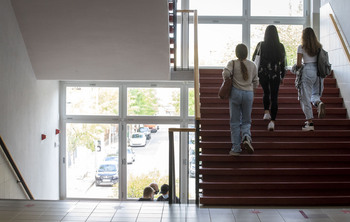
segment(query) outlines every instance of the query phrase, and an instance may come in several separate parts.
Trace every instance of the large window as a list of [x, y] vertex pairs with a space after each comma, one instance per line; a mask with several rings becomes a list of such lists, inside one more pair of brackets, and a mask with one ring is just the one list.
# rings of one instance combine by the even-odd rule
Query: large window
[[[130, 199], [137, 199], [142, 195], [143, 189], [151, 183], [156, 182], [160, 186], [165, 183], [168, 184], [169, 176], [168, 177], [169, 169], [169, 152], [168, 129], [179, 127], [179, 125], [168, 125], [147, 123], [149, 124], [128, 124], [127, 127], [128, 150], [131, 150], [135, 159], [130, 161], [130, 162], [127, 166], [127, 197]], [[175, 138], [174, 141], [178, 142], [179, 138]], [[175, 146], [178, 152], [178, 143]], [[157, 194], [156, 198], [161, 194]], [[177, 170], [177, 177], [179, 175]]]
[[197, 9], [199, 15], [208, 16], [242, 16], [242, 1], [244, 0], [215, 0], [217, 1], [209, 0], [191, 0], [190, 3], [190, 9]]
[[303, 4], [304, 0], [251, 0], [251, 15], [254, 16], [299, 16], [299, 17], [303, 16]]
[[[258, 42], [263, 40], [264, 36], [264, 31], [267, 25], [273, 24], [277, 26], [280, 38], [286, 49], [288, 66], [295, 64], [297, 47], [300, 43], [301, 32], [304, 27], [310, 26], [309, 19], [309, 0], [220, 0], [216, 1], [204, 0], [181, 0], [178, 9], [184, 9], [197, 10], [198, 14], [198, 38], [199, 66], [204, 68], [209, 67], [220, 68], [226, 65], [228, 60], [235, 59], [235, 46], [240, 43], [246, 44], [249, 49], [249, 53], [248, 58], [251, 59], [252, 53]], [[177, 46], [178, 52], [183, 52], [182, 44], [189, 48], [189, 53], [177, 54], [177, 66], [181, 67], [181, 61], [188, 61], [189, 66], [193, 68], [193, 20], [189, 19], [190, 24], [188, 30], [181, 33], [180, 26], [177, 34], [178, 44]]]
[[67, 87], [66, 96], [66, 114], [69, 115], [119, 115], [119, 88], [115, 87], [114, 88], [108, 87]]
[[[126, 82], [120, 83], [102, 82], [98, 83], [70, 82], [62, 82], [63, 95], [61, 102], [61, 122], [63, 126], [61, 141], [64, 145], [61, 153], [63, 174], [62, 183], [63, 190], [61, 195], [67, 198], [86, 198], [119, 199], [123, 200], [140, 198], [144, 188], [152, 182], [158, 183], [160, 188], [161, 184], [168, 183], [169, 164], [168, 159], [169, 142], [168, 133], [168, 128], [186, 127], [194, 122], [194, 98], [193, 83], [175, 82], [144, 83]], [[176, 179], [177, 195], [180, 195], [179, 190], [180, 184], [179, 156], [180, 142], [182, 147], [189, 147], [187, 139], [179, 141], [179, 135], [175, 135], [176, 160]], [[194, 184], [191, 179], [191, 192], [190, 199], [194, 198], [193, 192]], [[180, 175], [187, 177], [187, 182], [190, 176], [185, 173]], [[185, 164], [189, 173], [190, 168]]]
[[119, 192], [119, 146], [119, 124], [95, 124], [73, 123], [68, 123], [66, 127], [66, 180], [67, 198], [118, 198]]
[[[198, 30], [199, 28], [199, 66], [225, 66], [229, 60], [236, 58], [235, 53], [235, 48], [237, 44], [242, 43], [242, 25], [232, 24], [200, 24]], [[193, 58], [193, 54], [190, 54], [190, 59]]]
[[180, 116], [180, 88], [128, 88], [128, 95], [127, 114], [130, 116]]
[[[296, 63], [297, 55], [297, 48], [299, 44], [301, 44], [302, 25], [276, 25], [281, 43], [283, 43], [283, 44], [285, 48], [287, 60], [287, 65], [291, 66]], [[264, 37], [265, 30], [268, 25], [264, 25], [251, 25], [251, 54], [253, 53], [255, 49], [258, 42], [263, 41]]]

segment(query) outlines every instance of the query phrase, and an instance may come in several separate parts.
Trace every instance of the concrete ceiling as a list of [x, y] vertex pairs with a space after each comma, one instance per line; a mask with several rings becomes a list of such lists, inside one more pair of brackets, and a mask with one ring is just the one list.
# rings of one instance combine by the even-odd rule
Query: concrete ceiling
[[163, 0], [11, 0], [14, 11], [37, 79], [56, 80], [169, 80], [169, 50], [167, 1]]

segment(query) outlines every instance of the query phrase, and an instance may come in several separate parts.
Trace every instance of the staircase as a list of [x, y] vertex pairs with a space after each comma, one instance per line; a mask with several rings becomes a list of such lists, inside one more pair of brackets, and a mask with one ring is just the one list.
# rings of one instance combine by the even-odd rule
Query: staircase
[[317, 120], [317, 112], [314, 108], [314, 116], [315, 132], [302, 132], [301, 128], [305, 121], [305, 117], [300, 107], [294, 83], [295, 76], [291, 73], [287, 73], [284, 84], [280, 86], [279, 99], [279, 109], [274, 132], [267, 131], [268, 121], [262, 119], [264, 111], [262, 101], [263, 92], [261, 86], [256, 90], [252, 113], [252, 136], [255, 153], [251, 155], [243, 152], [237, 157], [228, 155], [231, 145], [230, 136], [228, 100], [222, 100], [218, 98], [217, 93], [222, 81], [221, 69], [201, 69], [200, 74], [200, 93], [201, 113], [200, 146], [201, 152], [200, 156], [201, 166], [199, 172], [201, 176], [199, 186], [202, 191], [200, 197], [200, 204], [210, 205], [350, 205], [350, 121], [346, 116], [346, 110], [343, 106], [343, 100], [336, 85], [336, 79], [329, 77], [324, 80], [325, 87], [322, 100], [326, 105], [326, 118]]

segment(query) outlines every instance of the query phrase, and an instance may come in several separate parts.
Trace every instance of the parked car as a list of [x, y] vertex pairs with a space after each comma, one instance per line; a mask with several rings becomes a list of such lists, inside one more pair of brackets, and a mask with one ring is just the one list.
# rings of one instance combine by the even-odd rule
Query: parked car
[[116, 161], [105, 161], [100, 164], [96, 172], [95, 177], [95, 182], [96, 186], [103, 185], [113, 185], [117, 183], [118, 179], [118, 165]]
[[119, 161], [118, 162], [119, 158], [118, 155], [114, 154], [110, 154], [105, 157], [105, 161], [114, 161], [118, 163]]
[[135, 153], [133, 149], [129, 147], [127, 149], [127, 162], [128, 164], [132, 164], [135, 160]]
[[159, 128], [160, 127], [154, 124], [144, 124], [144, 127], [148, 127], [150, 129], [151, 133], [156, 133], [158, 130]]
[[151, 138], [151, 130], [147, 127], [140, 127], [138, 131], [141, 133], [144, 133], [146, 137], [147, 140], [150, 140]]
[[136, 133], [132, 134], [132, 135], [130, 139], [130, 146], [133, 147], [138, 146], [142, 146], [142, 147], [146, 146], [147, 141], [146, 136], [144, 133]]

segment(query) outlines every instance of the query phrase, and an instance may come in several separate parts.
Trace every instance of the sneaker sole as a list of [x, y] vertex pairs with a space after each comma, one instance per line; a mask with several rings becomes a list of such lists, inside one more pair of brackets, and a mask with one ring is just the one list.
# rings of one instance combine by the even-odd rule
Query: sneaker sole
[[264, 115], [263, 120], [270, 120], [271, 118], [272, 117], [267, 117], [267, 119]]
[[325, 104], [323, 103], [321, 103], [319, 107], [318, 107], [320, 111], [318, 113], [318, 118], [324, 118], [325, 116]]
[[231, 156], [239, 156], [241, 154], [239, 153], [235, 153], [237, 152], [230, 151], [229, 154]]
[[245, 141], [244, 143], [243, 141], [243, 148], [246, 149], [249, 154], [250, 154], [254, 153], [254, 149], [250, 143]]
[[302, 128], [302, 131], [308, 132], [306, 131], [314, 131], [314, 128], [309, 129], [311, 128], [305, 129], [307, 128]]

